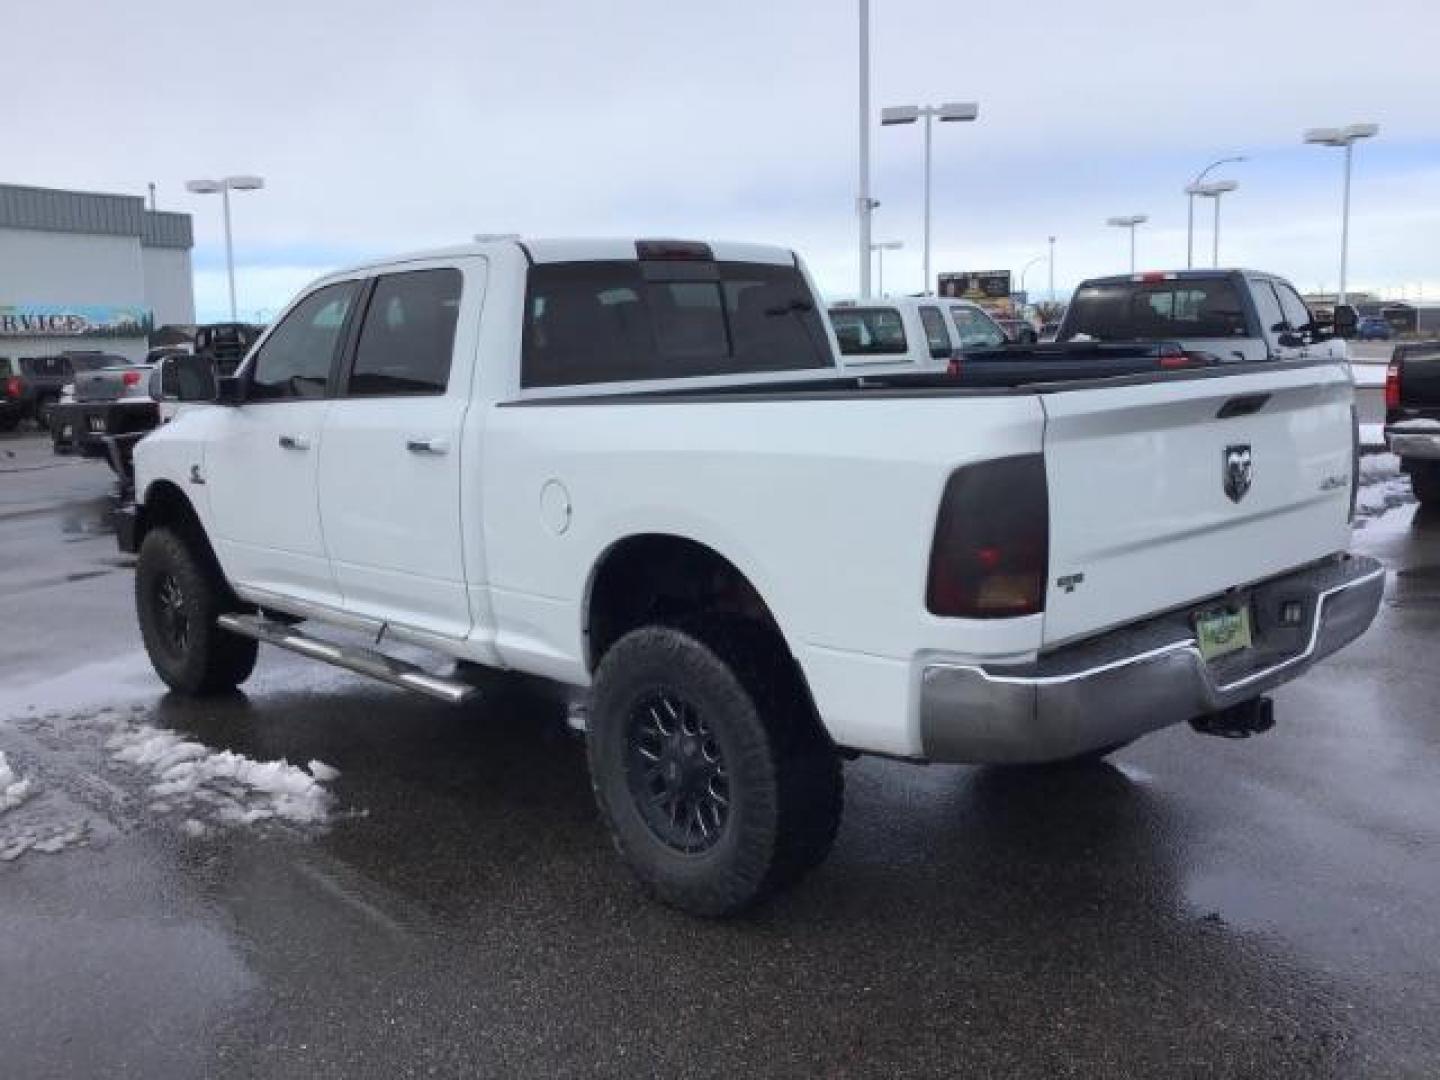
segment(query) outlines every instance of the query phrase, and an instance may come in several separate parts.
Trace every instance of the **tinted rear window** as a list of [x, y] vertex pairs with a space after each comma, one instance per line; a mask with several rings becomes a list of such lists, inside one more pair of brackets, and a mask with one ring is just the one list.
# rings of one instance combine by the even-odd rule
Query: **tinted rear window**
[[889, 356], [906, 354], [908, 347], [902, 316], [897, 309], [886, 307], [868, 308], [834, 308], [830, 310], [830, 316], [842, 354], [848, 356]]
[[1238, 294], [1228, 278], [1179, 281], [1108, 283], [1082, 286], [1075, 295], [1064, 321], [1065, 341], [1082, 334], [1099, 341], [1245, 337], [1248, 333], [1246, 317]]
[[794, 266], [725, 262], [689, 262], [588, 261], [537, 265], [529, 272], [521, 382], [525, 388], [828, 368], [834, 366], [827, 338], [804, 278]]

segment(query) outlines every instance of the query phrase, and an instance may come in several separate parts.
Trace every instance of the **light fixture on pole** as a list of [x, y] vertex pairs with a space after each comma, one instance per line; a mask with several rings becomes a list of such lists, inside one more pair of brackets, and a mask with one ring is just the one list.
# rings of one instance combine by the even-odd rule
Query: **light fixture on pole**
[[1379, 131], [1379, 125], [1374, 123], [1357, 123], [1341, 128], [1318, 128], [1306, 130], [1303, 137], [1305, 143], [1345, 148], [1339, 288], [1336, 303], [1341, 306], [1346, 303], [1349, 213], [1353, 145], [1355, 141], [1376, 136]]
[[237, 316], [230, 204], [229, 194], [231, 190], [244, 191], [261, 189], [265, 186], [262, 177], [250, 175], [235, 175], [218, 180], [203, 179], [188, 181], [185, 188], [193, 194], [222, 194], [223, 206], [227, 270], [231, 320], [238, 321]]
[[1055, 294], [1054, 257], [1056, 237], [1052, 235], [1048, 237], [1048, 284], [1049, 302], [1053, 304], [1056, 298]]
[[1249, 159], [1243, 155], [1220, 158], [1212, 162], [1199, 172], [1185, 189], [1187, 196], [1187, 268], [1193, 267], [1194, 200], [1195, 194], [1192, 189], [1198, 187], [1209, 173], [1223, 164], [1244, 162]]
[[1133, 275], [1135, 271], [1135, 260], [1136, 242], [1135, 237], [1136, 227], [1148, 221], [1148, 215], [1138, 214], [1134, 215], [1122, 216], [1107, 218], [1106, 226], [1129, 229], [1130, 271]]
[[884, 266], [884, 252], [903, 249], [903, 242], [896, 240], [871, 243], [871, 251], [875, 253], [878, 261], [878, 269], [877, 292], [882, 299], [885, 295], [883, 270]]
[[1238, 183], [1231, 180], [1222, 180], [1205, 183], [1190, 184], [1185, 190], [1193, 205], [1193, 200], [1196, 196], [1214, 199], [1213, 233], [1212, 238], [1212, 267], [1219, 267], [1218, 252], [1220, 228], [1220, 206], [1221, 196], [1238, 189]]
[[1022, 266], [1019, 276], [1020, 286], [1020, 293], [1025, 295], [1026, 299], [1026, 303], [1030, 303], [1025, 283], [1027, 274], [1029, 268], [1039, 262], [1045, 261], [1046, 256], [1039, 255], [1032, 258]]
[[938, 119], [942, 122], [968, 122], [978, 119], [978, 103], [965, 103], [949, 103], [938, 106], [897, 106], [882, 109], [881, 122], [883, 126], [907, 125], [924, 118], [924, 191], [922, 272], [924, 277], [923, 294], [931, 294], [931, 199], [932, 177], [932, 120]]

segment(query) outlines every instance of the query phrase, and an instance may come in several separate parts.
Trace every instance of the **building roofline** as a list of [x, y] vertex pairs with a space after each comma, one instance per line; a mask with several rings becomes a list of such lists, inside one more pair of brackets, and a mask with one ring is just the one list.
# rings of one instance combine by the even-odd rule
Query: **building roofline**
[[190, 214], [171, 212], [153, 212], [146, 209], [141, 196], [4, 184], [0, 184], [0, 228], [91, 235], [134, 237], [145, 247], [188, 249], [193, 246], [193, 227]]

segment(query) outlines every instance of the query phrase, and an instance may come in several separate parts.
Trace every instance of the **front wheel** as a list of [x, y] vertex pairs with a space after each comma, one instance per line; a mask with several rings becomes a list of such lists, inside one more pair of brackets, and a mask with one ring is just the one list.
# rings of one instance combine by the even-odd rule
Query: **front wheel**
[[1440, 462], [1428, 461], [1413, 461], [1410, 466], [1410, 475], [1412, 490], [1416, 498], [1421, 504], [1429, 506], [1440, 504]]
[[774, 632], [748, 621], [708, 615], [673, 625], [651, 625], [628, 633], [607, 652], [596, 674], [589, 712], [588, 752], [596, 800], [616, 846], [645, 889], [663, 902], [695, 915], [714, 917], [735, 914], [794, 881], [822, 861], [834, 841], [844, 800], [840, 759], [819, 724], [787, 648]]
[[141, 545], [136, 570], [136, 603], [143, 641], [155, 671], [172, 690], [188, 696], [203, 696], [233, 690], [250, 676], [257, 660], [258, 642], [225, 630], [216, 624], [217, 617], [235, 606], [218, 568], [179, 533], [163, 527], [150, 530]]

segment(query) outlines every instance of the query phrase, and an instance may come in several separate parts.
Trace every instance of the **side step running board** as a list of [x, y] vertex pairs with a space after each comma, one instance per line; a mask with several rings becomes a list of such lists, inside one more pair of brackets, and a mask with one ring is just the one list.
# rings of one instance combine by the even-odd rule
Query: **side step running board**
[[477, 688], [464, 682], [432, 674], [415, 665], [373, 650], [351, 646], [344, 646], [306, 635], [287, 625], [255, 615], [223, 614], [217, 618], [218, 625], [229, 631], [404, 688], [452, 704], [462, 704], [478, 694]]

